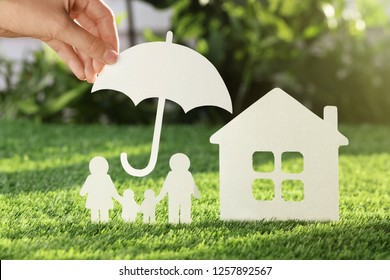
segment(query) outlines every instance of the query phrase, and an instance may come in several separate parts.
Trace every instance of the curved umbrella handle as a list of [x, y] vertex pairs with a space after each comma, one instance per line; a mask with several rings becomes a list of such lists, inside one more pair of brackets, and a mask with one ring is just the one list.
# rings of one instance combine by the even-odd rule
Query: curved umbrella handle
[[123, 169], [130, 175], [139, 177], [143, 177], [147, 175], [153, 171], [157, 162], [159, 146], [161, 131], [163, 115], [165, 103], [165, 99], [161, 98], [158, 101], [156, 117], [155, 125], [151, 150], [151, 154], [148, 165], [142, 169], [137, 169], [132, 167], [128, 162], [127, 153], [121, 153], [120, 158]]

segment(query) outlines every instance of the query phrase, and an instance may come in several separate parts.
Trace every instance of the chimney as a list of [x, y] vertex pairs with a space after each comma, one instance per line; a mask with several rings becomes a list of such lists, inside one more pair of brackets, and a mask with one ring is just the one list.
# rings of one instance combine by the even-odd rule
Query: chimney
[[335, 106], [325, 106], [324, 109], [324, 121], [336, 129], [338, 129], [338, 118], [337, 107]]

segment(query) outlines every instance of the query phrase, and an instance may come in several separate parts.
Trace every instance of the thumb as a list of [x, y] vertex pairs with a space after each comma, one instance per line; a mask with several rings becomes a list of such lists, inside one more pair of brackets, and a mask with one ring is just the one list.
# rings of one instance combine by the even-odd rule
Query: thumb
[[79, 51], [100, 62], [106, 64], [113, 64], [117, 61], [118, 57], [118, 52], [114, 48], [97, 37], [88, 32], [75, 22], [69, 19], [69, 23], [65, 29], [58, 35], [59, 39], [72, 46]]

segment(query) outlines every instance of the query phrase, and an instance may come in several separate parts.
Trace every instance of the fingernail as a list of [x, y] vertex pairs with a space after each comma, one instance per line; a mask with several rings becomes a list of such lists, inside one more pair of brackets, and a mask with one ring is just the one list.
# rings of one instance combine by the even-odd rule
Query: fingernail
[[79, 80], [85, 80], [85, 78], [86, 78], [83, 70], [78, 67], [76, 62], [72, 61], [70, 61], [68, 65], [69, 65], [69, 67]]
[[106, 51], [103, 56], [104, 61], [108, 64], [113, 64], [117, 61], [118, 57], [118, 53], [116, 51], [112, 50], [106, 50]]
[[93, 75], [86, 78], [86, 80], [87, 82], [93, 84], [91, 83], [95, 83], [97, 76], [98, 75]]

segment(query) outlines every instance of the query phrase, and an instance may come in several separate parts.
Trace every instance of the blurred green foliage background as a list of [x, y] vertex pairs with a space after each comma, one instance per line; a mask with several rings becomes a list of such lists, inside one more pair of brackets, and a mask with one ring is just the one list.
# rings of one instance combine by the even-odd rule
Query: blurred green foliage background
[[[390, 121], [390, 39], [389, 0], [326, 1], [322, 0], [299, 1], [269, 0], [191, 0], [161, 1], [143, 0], [159, 8], [173, 8], [172, 27], [175, 42], [190, 46], [207, 57], [219, 69], [233, 99], [234, 117], [274, 87], [282, 88], [320, 116], [325, 105], [338, 105], [340, 122], [367, 122], [384, 123]], [[24, 61], [21, 72], [16, 72], [12, 61], [0, 58], [0, 77], [6, 82], [6, 88], [0, 91], [0, 118], [32, 118], [38, 121], [84, 123], [96, 122], [115, 123], [148, 123], [154, 121], [155, 104], [149, 100], [143, 102], [136, 107], [125, 95], [110, 91], [104, 93], [90, 94], [90, 85], [76, 80], [63, 63], [48, 48], [34, 53], [34, 59]], [[185, 116], [179, 106], [173, 106], [165, 117], [172, 122], [190, 122], [200, 121], [213, 122], [226, 121], [232, 117], [221, 110], [212, 108], [197, 109]], [[164, 36], [145, 29], [144, 36], [148, 41], [165, 40]]]

